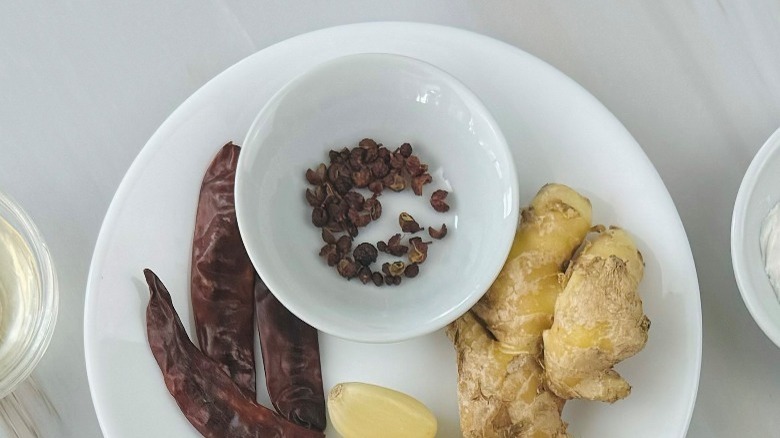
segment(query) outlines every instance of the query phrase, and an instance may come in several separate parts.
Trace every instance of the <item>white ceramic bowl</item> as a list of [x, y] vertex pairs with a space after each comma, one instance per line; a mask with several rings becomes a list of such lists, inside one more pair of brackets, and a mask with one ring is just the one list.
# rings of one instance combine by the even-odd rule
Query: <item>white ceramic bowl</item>
[[[508, 253], [518, 220], [517, 176], [505, 139], [483, 103], [455, 78], [433, 66], [413, 58], [387, 54], [360, 54], [342, 57], [317, 66], [284, 86], [262, 109], [247, 134], [239, 160], [236, 184], [236, 205], [239, 227], [249, 255], [260, 275], [283, 304], [304, 321], [322, 331], [342, 338], [367, 342], [393, 342], [418, 336], [440, 329], [470, 308], [484, 293], [498, 273]], [[424, 226], [447, 224], [449, 235], [433, 243], [418, 276], [393, 287], [344, 280], [317, 255], [323, 243], [318, 229], [311, 223], [311, 209], [303, 197], [308, 184], [304, 177], [306, 169], [328, 161], [328, 150], [355, 146], [362, 138], [372, 138], [393, 150], [404, 142], [410, 142], [423, 162], [429, 164], [434, 183], [426, 185], [422, 198], [408, 190], [397, 194], [386, 190], [380, 198], [383, 209], [382, 217], [361, 230], [354, 242], [378, 242], [400, 231], [397, 218], [401, 211], [409, 212]], [[432, 192], [440, 187], [449, 191], [450, 212], [435, 213], [428, 201]]]
[[776, 345], [780, 346], [780, 303], [772, 288], [764, 268], [764, 262], [760, 247], [760, 232], [763, 219], [774, 205], [780, 201], [780, 128], [766, 142], [753, 159], [742, 181], [735, 203], [732, 220], [731, 239], [732, 264], [739, 289], [746, 306], [756, 322], [764, 332]]

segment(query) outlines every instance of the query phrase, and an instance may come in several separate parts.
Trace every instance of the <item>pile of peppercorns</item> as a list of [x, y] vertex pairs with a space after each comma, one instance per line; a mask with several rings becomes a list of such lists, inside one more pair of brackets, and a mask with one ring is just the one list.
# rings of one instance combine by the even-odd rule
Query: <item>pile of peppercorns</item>
[[[417, 196], [422, 196], [423, 186], [433, 181], [427, 166], [418, 159], [409, 143], [404, 143], [393, 152], [371, 139], [362, 139], [355, 148], [329, 152], [329, 166], [322, 162], [315, 168], [306, 170], [306, 179], [313, 187], [306, 190], [305, 199], [312, 208], [311, 221], [317, 227], [322, 228], [322, 239], [325, 243], [320, 252], [320, 256], [343, 277], [349, 279], [356, 277], [365, 284], [372, 282], [377, 285], [400, 285], [402, 276], [410, 278], [417, 276], [420, 264], [426, 260], [429, 242], [424, 242], [421, 237], [411, 237], [408, 241], [408, 246], [402, 244], [402, 234], [394, 234], [387, 242], [379, 241], [376, 246], [367, 242], [360, 243], [353, 249], [353, 240], [358, 234], [358, 229], [381, 217], [382, 207], [378, 198], [386, 187], [398, 193], [410, 187]], [[403, 212], [398, 216], [401, 232], [415, 234], [423, 229], [410, 214]], [[371, 265], [377, 260], [379, 250], [397, 257], [407, 255], [408, 263], [401, 260], [383, 264], [380, 272], [371, 270]], [[431, 205], [438, 213], [450, 210], [445, 200], [449, 192], [437, 189], [431, 196]], [[432, 238], [441, 239], [447, 234], [446, 224], [437, 229], [429, 226], [428, 233]], [[367, 189], [373, 194], [367, 199], [356, 189]]]

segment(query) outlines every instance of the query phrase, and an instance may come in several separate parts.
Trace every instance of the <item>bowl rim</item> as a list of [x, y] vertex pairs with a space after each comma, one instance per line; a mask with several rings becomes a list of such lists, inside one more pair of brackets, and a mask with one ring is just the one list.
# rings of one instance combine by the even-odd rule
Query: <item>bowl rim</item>
[[[482, 291], [472, 293], [450, 307], [430, 322], [412, 327], [400, 326], [396, 330], [377, 332], [356, 332], [324, 321], [317, 317], [316, 313], [291, 303], [284, 294], [278, 294], [277, 299], [295, 315], [320, 331], [336, 337], [350, 341], [378, 344], [400, 342], [429, 334], [441, 329], [467, 311], [483, 296], [500, 272], [510, 251], [519, 216], [520, 209], [517, 172], [512, 152], [498, 122], [478, 95], [455, 76], [431, 63], [414, 57], [392, 53], [376, 52], [363, 52], [349, 54], [330, 59], [320, 63], [292, 78], [270, 97], [254, 118], [242, 142], [242, 148], [250, 143], [266, 113], [277, 106], [288, 93], [303, 79], [329, 66], [360, 58], [373, 57], [393, 58], [416, 64], [434, 72], [461, 92], [469, 101], [469, 105], [476, 109], [484, 118], [497, 140], [495, 150], [499, 151], [507, 158], [503, 161], [506, 171], [506, 179], [513, 188], [510, 195], [511, 209], [508, 219], [515, 223], [512, 233], [500, 242], [501, 247], [494, 249], [503, 256], [490, 273], [473, 289]], [[240, 232], [246, 219], [241, 212], [240, 202], [243, 185], [239, 183], [242, 173], [242, 158], [248, 154], [239, 154], [238, 171], [236, 177], [235, 191], [237, 220]], [[275, 290], [273, 276], [262, 276], [263, 269], [256, 261], [255, 250], [246, 244], [247, 252], [256, 270], [271, 290]]]
[[737, 285], [746, 307], [756, 323], [770, 340], [780, 347], [780, 321], [775, 321], [763, 310], [755, 296], [755, 292], [750, 284], [748, 269], [745, 259], [743, 250], [745, 238], [743, 234], [747, 215], [747, 207], [755, 189], [758, 178], [764, 170], [768, 158], [774, 154], [780, 147], [780, 127], [763, 144], [752, 160], [742, 180], [734, 205], [731, 228], [731, 251], [732, 265]]
[[49, 248], [35, 223], [23, 208], [8, 194], [0, 191], [0, 208], [8, 211], [11, 215], [11, 219], [18, 223], [20, 227], [14, 227], [24, 240], [36, 262], [36, 268], [41, 288], [41, 299], [32, 331], [32, 336], [25, 350], [6, 376], [0, 380], [0, 398], [9, 394], [32, 373], [47, 350], [53, 335], [58, 315], [59, 305], [59, 290], [56, 271]]

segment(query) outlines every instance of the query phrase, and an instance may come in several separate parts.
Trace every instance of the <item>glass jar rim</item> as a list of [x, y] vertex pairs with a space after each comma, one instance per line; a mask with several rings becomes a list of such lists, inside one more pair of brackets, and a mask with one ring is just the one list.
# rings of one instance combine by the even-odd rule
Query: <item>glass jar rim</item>
[[23, 208], [13, 198], [0, 190], [0, 215], [12, 225], [24, 240], [28, 246], [35, 262], [36, 273], [41, 289], [41, 298], [35, 313], [35, 319], [31, 327], [32, 335], [24, 350], [5, 376], [0, 376], [0, 398], [4, 397], [14, 390], [16, 386], [27, 378], [37, 365], [49, 346], [56, 323], [59, 305], [59, 291], [56, 273], [50, 252], [38, 228]]

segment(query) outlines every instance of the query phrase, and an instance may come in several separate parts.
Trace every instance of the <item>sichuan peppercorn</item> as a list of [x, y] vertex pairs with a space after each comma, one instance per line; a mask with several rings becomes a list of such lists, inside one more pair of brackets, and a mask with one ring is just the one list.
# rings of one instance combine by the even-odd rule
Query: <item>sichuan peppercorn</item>
[[410, 214], [406, 212], [402, 212], [399, 216], [399, 223], [400, 227], [403, 232], [416, 233], [422, 229], [416, 221]]
[[353, 256], [356, 262], [364, 266], [367, 266], [376, 261], [378, 256], [378, 251], [371, 243], [363, 242], [356, 247], [353, 252]]
[[442, 224], [441, 228], [437, 230], [432, 227], [428, 227], [428, 232], [431, 237], [437, 239], [441, 239], [445, 237], [447, 233], [447, 228], [445, 224]]
[[[306, 172], [306, 180], [315, 187], [307, 189], [305, 199], [312, 208], [312, 222], [322, 229], [322, 240], [327, 244], [319, 251], [329, 266], [335, 266], [340, 275], [347, 278], [357, 277], [366, 284], [369, 280], [377, 284], [399, 284], [401, 276], [415, 277], [420, 269], [415, 265], [424, 261], [427, 256], [427, 245], [431, 242], [422, 242], [421, 238], [411, 239], [412, 249], [402, 243], [402, 234], [396, 234], [385, 242], [379, 241], [376, 246], [366, 243], [352, 250], [352, 241], [359, 233], [359, 229], [382, 217], [382, 205], [377, 198], [385, 189], [400, 192], [411, 186], [413, 193], [422, 195], [423, 186], [433, 181], [427, 166], [415, 153], [411, 144], [403, 143], [392, 152], [372, 139], [364, 138], [359, 142], [357, 147], [332, 150], [328, 153], [329, 163], [321, 163]], [[410, 264], [401, 271], [383, 274], [371, 271], [370, 266], [375, 261], [379, 251], [399, 257], [407, 254]], [[399, 217], [399, 225], [404, 233], [417, 233], [423, 229], [409, 213], [403, 212]], [[449, 207], [444, 200], [448, 192], [438, 189], [431, 198], [431, 203], [437, 211], [446, 211]], [[429, 226], [428, 233], [438, 240], [446, 235], [446, 225], [437, 230]], [[367, 188], [374, 195], [366, 199], [359, 189]], [[345, 233], [339, 239], [333, 233]]]
[[448, 195], [448, 192], [444, 190], [435, 190], [431, 196], [430, 202], [435, 211], [440, 212], [445, 212], [449, 210], [449, 206], [445, 200]]

